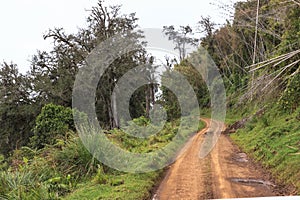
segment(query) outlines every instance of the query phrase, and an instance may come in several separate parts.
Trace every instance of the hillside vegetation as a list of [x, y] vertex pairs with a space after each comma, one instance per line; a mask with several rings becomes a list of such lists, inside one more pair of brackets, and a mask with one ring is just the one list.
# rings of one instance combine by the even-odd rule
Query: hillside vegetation
[[[226, 24], [218, 25], [208, 16], [199, 16], [199, 22], [194, 26], [184, 25], [177, 28], [171, 25], [163, 26], [163, 33], [173, 42], [180, 54], [179, 59], [165, 58], [165, 71], [161, 72], [157, 68], [154, 57], [147, 53], [142, 32], [138, 31], [138, 19], [134, 13], [124, 15], [121, 6], [108, 6], [101, 0], [90, 10], [86, 27], [79, 29], [77, 33], [66, 33], [63, 28], [50, 29], [43, 37], [53, 42], [53, 48], [49, 52], [40, 50], [32, 57], [31, 68], [27, 74], [19, 74], [17, 64], [2, 62], [0, 71], [0, 199], [149, 199], [153, 188], [161, 177], [164, 170], [137, 174], [120, 172], [105, 165], [96, 159], [84, 146], [74, 123], [73, 114], [92, 121], [97, 119], [104, 135], [114, 144], [127, 152], [140, 153], [154, 152], [170, 143], [178, 133], [179, 126], [183, 126], [185, 130], [182, 134], [188, 138], [204, 127], [202, 121], [197, 127], [189, 121], [189, 113], [183, 113], [178, 97], [168, 88], [155, 82], [157, 74], [161, 73], [164, 81], [168, 81], [168, 75], [175, 71], [183, 75], [195, 93], [200, 108], [205, 111], [210, 110], [211, 98], [205, 80], [190, 63], [185, 49], [187, 45], [197, 45], [199, 41], [202, 47], [209, 53], [222, 77], [226, 90], [227, 118], [225, 122], [229, 125], [246, 117], [250, 117], [259, 110], [264, 110], [262, 114], [254, 117], [242, 128], [231, 134], [231, 138], [255, 160], [269, 170], [279, 184], [286, 184], [294, 188], [296, 194], [300, 194], [300, 31], [300, 5], [295, 1], [271, 0], [261, 0], [258, 6], [256, 0], [238, 2], [232, 7], [225, 5], [218, 5], [229, 17]], [[72, 95], [74, 83], [79, 70], [86, 67], [86, 59], [99, 44], [116, 35], [127, 39], [128, 33], [132, 33], [132, 41], [136, 49], [123, 55], [118, 56], [103, 73], [95, 91], [95, 116], [90, 116], [79, 108], [72, 108]], [[123, 108], [119, 109], [113, 92], [118, 83], [127, 72], [133, 70], [146, 76], [148, 83], [138, 88], [132, 95], [127, 106], [132, 119], [124, 121], [118, 117]], [[147, 139], [130, 136], [120, 127], [123, 123], [133, 132], [140, 132], [129, 124], [145, 127], [152, 123], [151, 117], [155, 103], [166, 111], [166, 122], [162, 128], [155, 125], [151, 128], [161, 130]], [[132, 75], [128, 84], [133, 84], [141, 79]], [[179, 91], [184, 91], [179, 82], [173, 81]], [[195, 32], [203, 32], [203, 37], [195, 38]], [[188, 97], [184, 97], [186, 107], [190, 106]], [[82, 96], [87, 96], [91, 91], [82, 91]], [[92, 73], [90, 79], [97, 79], [96, 74]]]
[[289, 184], [296, 187], [299, 195], [300, 183], [299, 179], [300, 175], [300, 159], [299, 155], [300, 143], [299, 139], [300, 137], [300, 111], [299, 109], [292, 114], [287, 114], [278, 112], [278, 108], [274, 108], [270, 111], [266, 111], [261, 117], [255, 117], [248, 123], [244, 129], [239, 130], [231, 136], [234, 141], [243, 148], [243, 150], [251, 155], [257, 161], [270, 170], [277, 180], [278, 184], [283, 183]]

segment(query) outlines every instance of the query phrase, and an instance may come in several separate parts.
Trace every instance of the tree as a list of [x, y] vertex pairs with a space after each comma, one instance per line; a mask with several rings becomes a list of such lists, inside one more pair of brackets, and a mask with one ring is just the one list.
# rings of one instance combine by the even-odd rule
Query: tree
[[208, 90], [207, 86], [202, 77], [200, 73], [187, 61], [189, 60], [184, 60], [179, 64], [174, 66], [174, 70], [185, 76], [187, 80], [190, 84], [192, 87], [194, 91], [197, 96], [199, 107], [206, 108], [204, 107], [209, 107], [210, 99]]
[[180, 26], [180, 27], [177, 31], [174, 26], [164, 26], [163, 29], [164, 33], [168, 36], [168, 39], [174, 42], [176, 46], [175, 45], [175, 50], [177, 50], [179, 51], [180, 61], [184, 60], [186, 58], [187, 54], [187, 50], [186, 48], [188, 44], [193, 46], [197, 45], [198, 41], [199, 40], [192, 37], [191, 36], [193, 35], [193, 31], [191, 27], [187, 25], [188, 26]]
[[13, 64], [8, 64], [4, 62], [1, 66], [0, 73], [0, 123], [1, 127], [0, 136], [0, 152], [5, 155], [8, 155], [10, 151], [14, 150], [14, 149], [27, 144], [32, 134], [31, 129], [35, 117], [35, 113], [37, 108], [34, 104], [31, 94], [31, 85], [27, 77], [23, 75], [18, 73], [17, 65]]
[[202, 38], [201, 42], [202, 46], [208, 50], [210, 54], [214, 55], [213, 41], [214, 43], [214, 34], [215, 26], [216, 24], [212, 22], [210, 17], [202, 17], [204, 16], [200, 17], [203, 18], [197, 23], [200, 25], [199, 29], [201, 33], [205, 33], [205, 37], [203, 38]]
[[[51, 30], [44, 36], [45, 40], [51, 38], [54, 42], [54, 49], [50, 52], [40, 52], [33, 57], [31, 74], [34, 84], [34, 89], [37, 94], [37, 99], [44, 105], [50, 102], [63, 106], [70, 107], [72, 103], [72, 92], [76, 74], [81, 67], [85, 67], [85, 59], [98, 44], [118, 34], [125, 36], [130, 32], [134, 32], [137, 27], [135, 14], [124, 15], [120, 13], [121, 6], [114, 6], [106, 7], [103, 2], [100, 0], [97, 5], [90, 10], [90, 14], [87, 20], [88, 24], [87, 28], [80, 29], [77, 34], [66, 34], [62, 28]], [[115, 99], [111, 97], [113, 91], [119, 78], [129, 70], [142, 63], [146, 60], [146, 54], [142, 46], [135, 51], [122, 56], [114, 61], [106, 71], [99, 82], [97, 90], [96, 107], [97, 116], [102, 126], [109, 129], [119, 127], [118, 115], [118, 111], [115, 105]], [[141, 32], [135, 31], [136, 42], [139, 43], [138, 39], [142, 38]]]

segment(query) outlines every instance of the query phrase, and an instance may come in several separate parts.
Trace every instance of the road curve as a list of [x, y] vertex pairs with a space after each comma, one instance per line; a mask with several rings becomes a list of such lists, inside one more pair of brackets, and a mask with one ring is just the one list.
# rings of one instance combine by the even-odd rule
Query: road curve
[[[246, 154], [242, 153], [231, 141], [227, 136], [221, 135], [213, 150], [205, 158], [200, 158], [202, 144], [206, 135], [210, 123], [214, 123], [217, 127], [215, 130], [222, 128], [223, 124], [207, 119], [201, 119], [206, 123], [206, 127], [193, 137], [187, 144], [175, 163], [169, 167], [167, 173], [154, 196], [152, 200], [185, 200], [233, 198], [253, 197], [276, 196], [275, 192], [272, 191], [274, 185], [269, 182], [261, 180], [265, 176], [263, 170], [259, 168], [246, 158]], [[239, 158], [242, 154], [243, 159]]]

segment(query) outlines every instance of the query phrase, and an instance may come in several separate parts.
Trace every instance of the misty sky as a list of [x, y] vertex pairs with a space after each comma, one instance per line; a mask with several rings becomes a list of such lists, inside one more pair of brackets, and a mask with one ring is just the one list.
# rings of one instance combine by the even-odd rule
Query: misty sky
[[[17, 64], [21, 72], [26, 72], [29, 68], [29, 61], [32, 55], [36, 53], [37, 49], [42, 50], [51, 50], [51, 40], [44, 41], [42, 36], [51, 28], [58, 27], [63, 27], [67, 33], [75, 33], [79, 27], [85, 27], [89, 9], [97, 4], [98, 0], [20, 0], [0, 1], [0, 23], [1, 27], [0, 48], [0, 62], [5, 61], [9, 63], [12, 61]], [[189, 25], [194, 26], [201, 18], [201, 16], [211, 16], [213, 20], [219, 23], [224, 23], [227, 17], [218, 6], [209, 4], [216, 1], [218, 5], [225, 4], [231, 5], [233, 1], [229, 0], [215, 1], [211, 0], [205, 1], [197, 0], [174, 1], [168, 0], [106, 0], [104, 4], [108, 5], [123, 4], [121, 12], [125, 14], [136, 12], [139, 22], [140, 28], [161, 28], [165, 25]]]

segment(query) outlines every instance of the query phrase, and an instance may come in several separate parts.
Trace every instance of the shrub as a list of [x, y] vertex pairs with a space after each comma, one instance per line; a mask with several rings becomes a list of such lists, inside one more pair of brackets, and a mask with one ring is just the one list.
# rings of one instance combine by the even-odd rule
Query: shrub
[[54, 144], [57, 137], [60, 136], [64, 135], [68, 130], [75, 130], [74, 124], [73, 117], [72, 109], [52, 104], [49, 104], [43, 107], [41, 112], [36, 119], [36, 124], [33, 130], [34, 134], [34, 135], [31, 139], [31, 145], [34, 147], [38, 148], [42, 148], [47, 144]]

